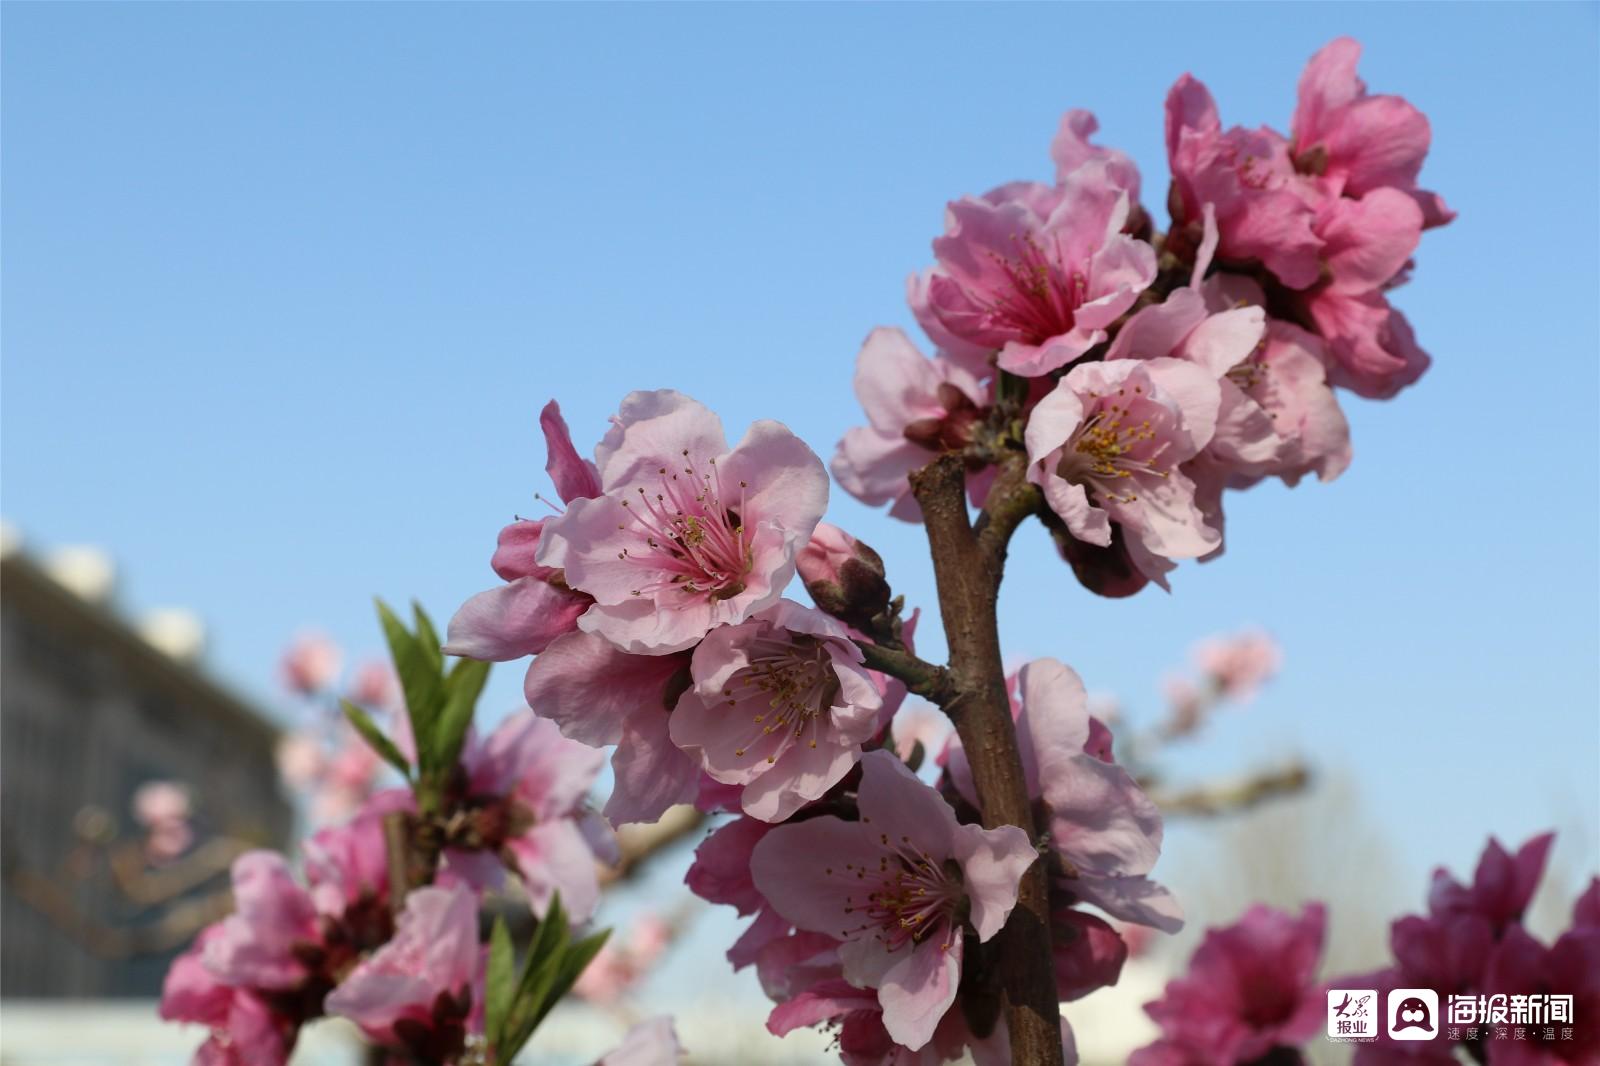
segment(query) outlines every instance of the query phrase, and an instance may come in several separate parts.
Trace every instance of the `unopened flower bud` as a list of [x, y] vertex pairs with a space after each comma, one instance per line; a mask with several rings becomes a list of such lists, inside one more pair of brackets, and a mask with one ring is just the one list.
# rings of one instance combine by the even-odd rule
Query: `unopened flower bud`
[[808, 592], [821, 610], [857, 628], [867, 628], [873, 619], [887, 611], [890, 598], [890, 587], [886, 580], [882, 559], [873, 549], [839, 528], [826, 523], [819, 523], [810, 542], [796, 556], [797, 569]]

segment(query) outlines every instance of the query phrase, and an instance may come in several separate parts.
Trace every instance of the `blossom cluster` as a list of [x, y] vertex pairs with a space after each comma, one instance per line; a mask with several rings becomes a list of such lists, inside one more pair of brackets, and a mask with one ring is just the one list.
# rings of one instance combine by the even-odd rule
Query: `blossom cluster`
[[1016, 181], [949, 203], [931, 267], [910, 279], [907, 295], [913, 315], [938, 350], [929, 358], [899, 329], [874, 330], [859, 354], [854, 385], [869, 423], [846, 433], [831, 462], [843, 489], [906, 520], [920, 517], [906, 475], [941, 453], [958, 453], [967, 461], [973, 502], [984, 501], [1006, 448], [1025, 445], [1029, 477], [1043, 492], [1059, 547], [1085, 585], [1105, 595], [1127, 596], [1153, 580], [1164, 587], [1177, 559], [1211, 559], [1223, 550], [1223, 494], [1275, 477], [1292, 486], [1309, 474], [1332, 481], [1351, 460], [1350, 434], [1336, 388], [1371, 398], [1389, 398], [1421, 376], [1430, 361], [1388, 294], [1407, 280], [1422, 232], [1455, 217], [1438, 196], [1417, 186], [1430, 135], [1426, 116], [1400, 97], [1369, 94], [1356, 72], [1359, 44], [1338, 38], [1314, 55], [1301, 77], [1290, 133], [1224, 126], [1204, 84], [1186, 74], [1171, 88], [1164, 108], [1171, 228], [1159, 234], [1141, 200], [1141, 175], [1126, 153], [1093, 143], [1099, 124], [1087, 110], [1069, 110], [1052, 145], [1054, 182]]
[[[373, 1041], [426, 1062], [458, 1062], [474, 1042], [527, 1033], [548, 1005], [512, 1002], [509, 944], [476, 936], [480, 897], [514, 874], [543, 930], [590, 918], [598, 901], [597, 865], [616, 858], [609, 827], [653, 821], [682, 803], [727, 818], [700, 844], [686, 879], [692, 892], [752, 919], [727, 956], [736, 968], [751, 966], [774, 1005], [768, 1029], [827, 1028], [848, 1066], [1010, 1062], [1003, 930], [1022, 899], [1048, 928], [1022, 950], [1049, 951], [1058, 1002], [1116, 983], [1129, 949], [1121, 929], [1179, 930], [1183, 911], [1152, 875], [1162, 847], [1162, 814], [1124, 765], [1073, 668], [1045, 657], [985, 682], [989, 708], [1005, 733], [1004, 681], [1028, 807], [1004, 825], [980, 790], [979, 739], [895, 726], [911, 686], [931, 694], [962, 679], [915, 658], [917, 615], [892, 593], [882, 558], [851, 534], [825, 523], [830, 468], [784, 424], [758, 420], [731, 446], [718, 415], [682, 392], [629, 392], [592, 448], [580, 449], [554, 400], [541, 411], [552, 513], [505, 525], [489, 562], [499, 581], [458, 608], [441, 644], [420, 612], [415, 637], [384, 615], [406, 698], [391, 730], [348, 703], [350, 727], [411, 786], [363, 796], [349, 824], [313, 839], [303, 888], [278, 856], [248, 854], [234, 871], [238, 908], [173, 969], [163, 1013], [211, 1026], [214, 1060], [280, 1062], [304, 1021], [331, 1012], [353, 1019]], [[869, 422], [840, 441], [830, 471], [845, 491], [906, 521], [923, 518], [913, 474], [936, 463], [975, 507], [1005, 494], [1044, 522], [1085, 586], [1127, 596], [1189, 559], [1223, 550], [1223, 493], [1269, 479], [1336, 478], [1350, 462], [1349, 434], [1336, 389], [1385, 398], [1418, 378], [1428, 362], [1386, 294], [1405, 280], [1422, 230], [1452, 216], [1416, 179], [1429, 142], [1426, 119], [1402, 99], [1369, 95], [1354, 71], [1358, 47], [1340, 39], [1316, 54], [1302, 79], [1291, 134], [1223, 128], [1207, 91], [1186, 74], [1166, 100], [1172, 227], [1159, 235], [1140, 199], [1141, 175], [1125, 153], [1092, 143], [1094, 116], [1069, 111], [1053, 144], [1054, 182], [1015, 182], [950, 203], [932, 267], [909, 281], [910, 308], [939, 351], [928, 358], [899, 330], [875, 330], [859, 355], [854, 383]], [[1248, 956], [1292, 985], [1280, 1011], [1252, 1014], [1227, 1031], [1229, 1049], [1266, 1055], [1301, 1032], [1301, 996], [1321, 942], [1321, 911], [1297, 919], [1252, 911], [1241, 932], [1213, 934], [1196, 963], [1259, 984], [1228, 961]], [[528, 658], [524, 709], [483, 740], [466, 727], [488, 663]], [[1203, 665], [1215, 694], [1241, 698], [1274, 669], [1270, 644], [1219, 647]], [[285, 662], [285, 677], [303, 693], [327, 686], [338, 665], [327, 649], [308, 645]], [[1167, 1043], [1177, 1048], [1218, 983], [1169, 990]], [[391, 884], [407, 854], [383, 847], [398, 818], [428, 861], [427, 887]], [[600, 819], [584, 803], [609, 749], [613, 786]], [[663, 1031], [644, 1031], [634, 1049], [676, 1049]], [[609, 995], [607, 971], [596, 970], [590, 994]], [[787, 596], [797, 576], [813, 603]], [[1061, 1057], [1076, 1060], [1064, 1020]]]
[[[1298, 916], [1256, 905], [1230, 927], [1209, 930], [1184, 974], [1171, 981], [1159, 999], [1145, 1006], [1162, 1036], [1130, 1056], [1129, 1066], [1235, 1066], [1304, 1063], [1303, 1049], [1325, 1027], [1328, 989], [1372, 989], [1383, 1004], [1392, 990], [1420, 988], [1436, 991], [1442, 1012], [1429, 1040], [1395, 1040], [1380, 1021], [1371, 1040], [1353, 1045], [1355, 1066], [1453, 1066], [1464, 1051], [1472, 1061], [1497, 1066], [1586, 1066], [1600, 1061], [1600, 878], [1592, 879], [1574, 903], [1569, 928], [1547, 946], [1526, 930], [1523, 917], [1541, 881], [1554, 834], [1532, 838], [1513, 854], [1492, 837], [1483, 851], [1470, 885], [1461, 883], [1441, 867], [1434, 872], [1426, 914], [1401, 917], [1389, 926], [1393, 962], [1377, 971], [1318, 980], [1328, 916], [1323, 903], [1308, 903]], [[1531, 1024], [1515, 1034], [1501, 1011], [1501, 1025], [1456, 1025], [1444, 1007], [1457, 998], [1476, 1004], [1529, 1002], [1556, 993], [1571, 1005], [1561, 1026]]]
[[[505, 891], [513, 875], [534, 915], [564, 925], [586, 922], [599, 902], [598, 868], [617, 859], [613, 836], [585, 799], [603, 763], [603, 753], [563, 738], [553, 724], [525, 710], [507, 717], [486, 739], [467, 726], [453, 763], [437, 787], [425, 787], [426, 749], [420, 749], [408, 715], [397, 716], [393, 739], [368, 737], [376, 753], [407, 773], [408, 786], [372, 793], [345, 823], [316, 832], [303, 845], [304, 884], [280, 853], [252, 850], [235, 861], [232, 871], [234, 913], [204, 931], [169, 971], [161, 1004], [164, 1019], [200, 1024], [211, 1031], [196, 1061], [271, 1066], [288, 1061], [302, 1025], [326, 1015], [354, 1021], [369, 1040], [422, 1062], [454, 1064], [483, 1043], [488, 949], [479, 940], [479, 917], [485, 893]], [[416, 847], [432, 849], [433, 863], [419, 887], [392, 851], [395, 828]], [[670, 1048], [645, 1062], [667, 1064], [677, 1058]], [[351, 705], [352, 721], [375, 727]], [[409, 882], [396, 891], [397, 870]]]
[[1470, 884], [1463, 884], [1442, 868], [1434, 871], [1427, 898], [1427, 914], [1403, 916], [1391, 924], [1388, 936], [1393, 962], [1377, 972], [1339, 978], [1340, 987], [1373, 988], [1383, 997], [1394, 988], [1430, 988], [1438, 992], [1441, 1008], [1450, 996], [1522, 996], [1550, 992], [1574, 997], [1570, 1033], [1530, 1027], [1524, 1039], [1500, 1039], [1491, 1027], [1456, 1030], [1445, 1023], [1435, 1041], [1394, 1041], [1381, 1029], [1376, 1042], [1357, 1047], [1356, 1066], [1425, 1066], [1454, 1063], [1458, 1049], [1491, 1066], [1578, 1066], [1600, 1062], [1600, 878], [1592, 879], [1576, 901], [1568, 929], [1548, 945], [1526, 930], [1523, 917], [1542, 879], [1554, 834], [1534, 836], [1512, 853], [1491, 837], [1479, 860]]

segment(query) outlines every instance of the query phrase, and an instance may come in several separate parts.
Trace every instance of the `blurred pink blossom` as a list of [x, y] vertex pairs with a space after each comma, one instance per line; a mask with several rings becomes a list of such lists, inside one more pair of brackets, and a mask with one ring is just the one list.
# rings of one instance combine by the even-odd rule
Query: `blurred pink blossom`
[[1251, 700], [1262, 684], [1277, 674], [1282, 662], [1281, 648], [1273, 638], [1263, 631], [1251, 630], [1228, 636], [1210, 638], [1197, 645], [1193, 653], [1195, 662], [1208, 678], [1221, 697], [1240, 702]]
[[284, 652], [280, 665], [281, 678], [289, 690], [303, 697], [313, 696], [326, 690], [335, 681], [341, 666], [342, 654], [338, 646], [329, 638], [319, 633], [306, 633], [297, 637]]

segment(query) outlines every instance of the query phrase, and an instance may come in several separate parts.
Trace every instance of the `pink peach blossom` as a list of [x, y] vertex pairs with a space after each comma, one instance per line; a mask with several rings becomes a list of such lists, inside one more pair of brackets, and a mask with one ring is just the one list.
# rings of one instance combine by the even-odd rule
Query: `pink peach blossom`
[[1430, 358], [1416, 343], [1406, 319], [1389, 305], [1386, 293], [1401, 282], [1421, 236], [1424, 215], [1415, 200], [1400, 190], [1380, 187], [1359, 200], [1335, 199], [1324, 203], [1317, 212], [1316, 229], [1322, 240], [1323, 281], [1301, 296], [1301, 306], [1329, 347], [1331, 380], [1369, 398], [1387, 398], [1418, 379], [1430, 364]]
[[1196, 501], [1196, 485], [1180, 467], [1212, 442], [1222, 395], [1214, 374], [1191, 362], [1169, 358], [1107, 360], [1075, 367], [1034, 409], [1025, 430], [1030, 480], [1042, 487], [1047, 502], [1075, 538], [1102, 547], [1112, 544], [1112, 524], [1122, 527], [1131, 560], [1143, 574], [1163, 585], [1173, 559], [1201, 557], [1220, 546], [1221, 535], [1208, 525]]
[[517, 871], [536, 915], [544, 915], [557, 891], [574, 923], [588, 920], [599, 901], [597, 862], [616, 862], [617, 852], [611, 833], [586, 806], [586, 798], [605, 760], [604, 752], [564, 737], [555, 723], [524, 710], [509, 716], [482, 744], [472, 741], [463, 751], [462, 766], [467, 776], [468, 804], [486, 815], [482, 824], [490, 828], [484, 846], [492, 851], [498, 846], [507, 865]]
[[1293, 170], [1287, 139], [1269, 129], [1222, 128], [1216, 105], [1205, 85], [1186, 73], [1174, 85], [1166, 98], [1166, 147], [1173, 178], [1171, 204], [1174, 231], [1185, 232], [1197, 242], [1207, 204], [1214, 210], [1220, 238], [1217, 254], [1229, 262], [1261, 261], [1287, 288], [1304, 289], [1319, 279], [1321, 240], [1314, 230], [1315, 205], [1320, 195], [1311, 183]]
[[1080, 108], [1065, 112], [1051, 146], [1051, 156], [1056, 165], [1056, 182], [1063, 186], [1070, 175], [1085, 164], [1098, 162], [1104, 164], [1107, 179], [1128, 193], [1130, 204], [1137, 207], [1140, 198], [1141, 184], [1138, 169], [1130, 157], [1121, 150], [1091, 144], [1089, 139], [1099, 130], [1099, 124], [1092, 112]]
[[775, 602], [794, 573], [794, 555], [809, 539], [826, 505], [829, 481], [819, 459], [783, 425], [770, 421], [755, 422], [737, 448], [728, 450], [719, 420], [709, 409], [679, 392], [665, 391], [629, 393], [596, 453], [604, 496], [573, 501], [565, 513], [548, 521], [535, 558], [543, 565], [564, 568], [566, 583], [596, 600], [577, 621], [582, 631], [599, 634], [625, 652], [657, 655], [690, 648], [715, 626], [738, 623]]
[[253, 992], [223, 983], [203, 962], [207, 943], [221, 933], [219, 924], [204, 929], [194, 944], [174, 961], [165, 978], [158, 1013], [163, 1020], [203, 1025], [210, 1033], [192, 1060], [199, 1066], [284, 1066], [295, 1044], [298, 1026], [292, 1018], [274, 1011], [263, 998]]
[[696, 761], [672, 744], [669, 734], [669, 713], [690, 683], [690, 654], [636, 655], [621, 650], [602, 636], [579, 631], [557, 639], [529, 666], [524, 693], [533, 712], [554, 722], [566, 738], [591, 746], [616, 745], [612, 760], [614, 787], [603, 812], [613, 824], [656, 821], [670, 805], [695, 801], [701, 775]]
[[[1268, 318], [1260, 344], [1242, 361], [1227, 369], [1222, 388], [1234, 390], [1266, 414], [1283, 445], [1271, 461], [1250, 463], [1228, 462], [1225, 477], [1229, 488], [1245, 488], [1264, 477], [1275, 476], [1292, 486], [1312, 472], [1323, 482], [1332, 481], [1348, 467], [1351, 459], [1350, 428], [1328, 379], [1329, 356], [1323, 339], [1289, 322]], [[1249, 278], [1221, 273], [1210, 278], [1201, 288], [1208, 310], [1218, 313], [1247, 306], [1263, 307], [1266, 301], [1260, 286]]]
[[890, 515], [908, 521], [920, 521], [920, 510], [910, 492], [908, 475], [947, 450], [958, 450], [970, 443], [988, 400], [988, 391], [971, 371], [943, 356], [927, 359], [901, 330], [880, 327], [869, 334], [857, 358], [853, 387], [870, 424], [848, 430], [838, 445], [829, 468], [844, 490], [871, 507], [891, 503]]
[[1340, 37], [1326, 45], [1311, 58], [1300, 77], [1297, 105], [1293, 116], [1291, 149], [1298, 169], [1320, 177], [1332, 193], [1359, 199], [1377, 188], [1394, 188], [1411, 196], [1421, 208], [1428, 228], [1445, 224], [1456, 216], [1437, 194], [1418, 188], [1417, 180], [1430, 144], [1431, 134], [1428, 118], [1400, 96], [1368, 95], [1365, 83], [1355, 74], [1362, 47], [1353, 38]]
[[631, 1027], [620, 1046], [600, 1058], [593, 1066], [675, 1066], [684, 1052], [670, 1017], [662, 1016], [640, 1022]]
[[[591, 605], [591, 597], [569, 588], [559, 568], [541, 564], [536, 558], [550, 519], [518, 520], [502, 529], [490, 565], [505, 583], [469, 598], [450, 620], [444, 649], [447, 653], [487, 661], [509, 661], [543, 651], [554, 639], [577, 628], [578, 620]], [[541, 412], [540, 424], [546, 440], [547, 458], [546, 469], [563, 504], [599, 496], [601, 489], [595, 465], [579, 457], [557, 403], [552, 399]]]
[[1231, 927], [1210, 929], [1192, 958], [1188, 974], [1169, 983], [1162, 998], [1145, 1006], [1164, 1034], [1156, 1044], [1133, 1053], [1128, 1066], [1166, 1066], [1177, 1063], [1218, 1066], [1258, 1061], [1278, 1049], [1295, 1049], [1321, 1030], [1326, 1012], [1325, 986], [1315, 981], [1322, 952], [1326, 919], [1323, 905], [1312, 902], [1296, 917], [1257, 904]]
[[861, 821], [849, 823], [829, 814], [773, 828], [754, 848], [751, 868], [756, 887], [779, 913], [801, 928], [840, 938], [845, 977], [857, 985], [877, 988], [885, 1027], [896, 1042], [914, 1050], [927, 1044], [958, 989], [962, 949], [962, 914], [966, 912], [980, 942], [999, 932], [1016, 901], [1020, 877], [1037, 856], [1025, 832], [1011, 825], [989, 830], [958, 823], [950, 806], [887, 751], [863, 755], [858, 801]]
[[[1018, 673], [1013, 708], [1025, 782], [1029, 795], [1043, 801], [1050, 844], [1068, 874], [1056, 880], [1057, 898], [1090, 904], [1123, 921], [1146, 925], [1171, 933], [1183, 928], [1182, 909], [1171, 893], [1148, 878], [1159, 856], [1164, 833], [1160, 811], [1125, 770], [1111, 761], [1109, 731], [1088, 714], [1088, 696], [1078, 673], [1055, 659], [1045, 658], [1026, 663]], [[957, 737], [951, 744], [945, 769], [958, 793], [976, 805], [976, 792], [964, 750]]]
[[208, 969], [224, 982], [234, 986], [268, 990], [282, 990], [297, 987], [311, 972], [303, 947], [316, 945], [322, 940], [318, 911], [310, 895], [294, 879], [282, 854], [261, 850], [248, 852], [236, 859], [231, 870], [235, 912], [221, 923], [218, 932], [206, 941], [203, 959]]
[[982, 197], [969, 197], [948, 205], [946, 234], [933, 242], [937, 264], [913, 290], [919, 320], [936, 327], [931, 336], [953, 335], [972, 349], [998, 350], [997, 366], [1018, 375], [1040, 376], [1069, 363], [1106, 338], [1106, 330], [1156, 277], [1155, 253], [1148, 244], [1122, 233], [1130, 212], [1130, 192], [1118, 182], [1127, 175], [1109, 159], [1086, 161], [1067, 174], [1058, 188], [1019, 183]]
[[772, 824], [747, 816], [740, 816], [713, 831], [699, 846], [684, 881], [694, 894], [710, 902], [732, 905], [740, 916], [754, 915], [754, 920], [726, 954], [736, 971], [756, 962], [768, 944], [791, 933], [793, 926], [773, 909], [754, 883], [751, 864], [754, 848], [772, 828]]
[[845, 626], [819, 612], [783, 599], [746, 622], [712, 630], [694, 651], [691, 664], [692, 687], [681, 696], [670, 718], [670, 737], [678, 747], [699, 760], [705, 772], [720, 782], [743, 785], [743, 811], [768, 822], [784, 821], [807, 801], [818, 799], [844, 777], [860, 757], [863, 743], [875, 735], [882, 698]]
[[393, 939], [355, 968], [326, 999], [327, 1012], [353, 1020], [370, 1039], [387, 1046], [403, 1049], [430, 1061], [451, 1062], [463, 1051], [467, 1034], [478, 1027], [474, 1004], [481, 1004], [482, 951], [478, 943], [478, 902], [475, 894], [463, 886], [451, 888], [425, 887], [413, 891], [407, 898]]
[[[588, 795], [606, 758], [600, 749], [565, 737], [556, 723], [524, 709], [507, 716], [486, 739], [469, 729], [459, 757], [461, 775], [452, 787], [451, 798], [463, 815], [444, 842], [441, 884], [463, 883], [479, 890], [500, 888], [508, 869], [518, 874], [535, 916], [545, 915], [556, 892], [574, 924], [588, 920], [600, 900], [597, 864], [612, 864], [618, 857], [614, 836], [600, 817], [587, 806]], [[417, 805], [409, 789], [394, 789], [378, 795], [364, 808], [368, 812], [402, 810], [414, 813]], [[408, 729], [400, 729], [394, 739], [401, 752], [411, 757], [415, 746]]]
[[363, 812], [342, 825], [323, 829], [312, 835], [303, 845], [305, 871], [313, 904], [321, 915], [343, 919], [349, 912], [367, 909], [387, 910], [389, 897], [388, 850], [383, 828], [381, 811]]

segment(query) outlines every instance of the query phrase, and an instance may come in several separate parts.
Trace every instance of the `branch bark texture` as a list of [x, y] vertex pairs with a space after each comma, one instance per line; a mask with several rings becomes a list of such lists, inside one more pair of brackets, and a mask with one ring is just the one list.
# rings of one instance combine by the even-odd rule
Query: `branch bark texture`
[[[934, 566], [941, 615], [950, 651], [943, 705], [956, 727], [968, 756], [985, 826], [1016, 825], [1033, 837], [1036, 832], [1007, 695], [998, 629], [997, 604], [1007, 545], [1017, 526], [1038, 507], [1037, 489], [1025, 480], [1026, 458], [1018, 452], [1003, 459], [986, 508], [975, 528], [969, 519], [965, 495], [966, 466], [958, 455], [944, 456], [911, 475], [912, 490], [922, 510]], [[1058, 1066], [1062, 1063], [1059, 1006], [1052, 965], [1046, 862], [1034, 862], [1022, 880], [1017, 907], [992, 946], [1005, 1005], [1013, 1063], [1031, 1066]]]

